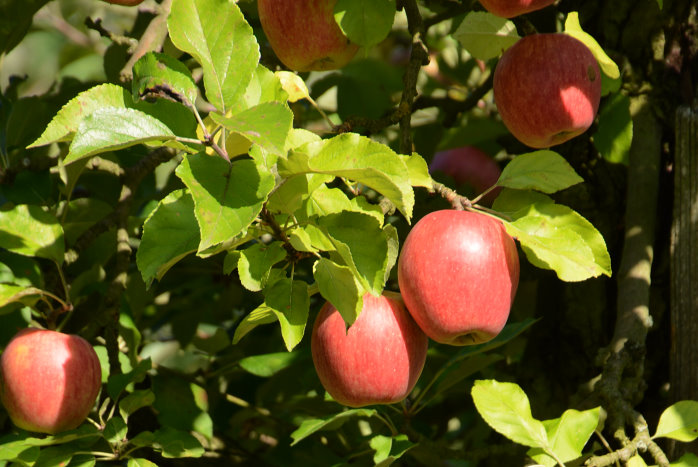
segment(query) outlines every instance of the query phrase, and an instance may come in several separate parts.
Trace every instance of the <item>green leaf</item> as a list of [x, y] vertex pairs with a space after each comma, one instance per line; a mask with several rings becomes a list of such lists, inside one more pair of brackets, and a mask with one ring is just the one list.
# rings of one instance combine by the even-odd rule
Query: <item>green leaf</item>
[[509, 235], [518, 240], [529, 261], [537, 267], [554, 270], [560, 279], [566, 281], [580, 281], [603, 274], [611, 276], [611, 261], [603, 237], [589, 221], [568, 207], [556, 204], [547, 196], [537, 193], [513, 190], [503, 190], [492, 207], [499, 212], [506, 212], [513, 218], [512, 222], [502, 221]]
[[248, 85], [243, 97], [241, 105], [238, 110], [252, 107], [262, 103], [275, 101], [280, 102], [286, 102], [289, 98], [289, 94], [284, 88], [279, 76], [259, 63], [254, 71], [252, 78]]
[[565, 33], [579, 40], [587, 46], [595, 57], [598, 62], [602, 72], [610, 78], [615, 79], [620, 77], [620, 72], [618, 66], [613, 62], [593, 36], [582, 30], [579, 20], [578, 12], [573, 11], [568, 13], [565, 23], [564, 30]]
[[502, 52], [517, 42], [519, 38], [514, 23], [504, 18], [499, 17], [487, 12], [470, 12], [464, 19], [453, 35], [473, 57], [485, 61], [499, 56]]
[[269, 377], [286, 368], [295, 362], [299, 360], [300, 354], [297, 352], [278, 352], [268, 354], [245, 357], [238, 362], [241, 367], [248, 372], [254, 375], [262, 377]]
[[[45, 295], [44, 291], [37, 288], [11, 284], [4, 284], [0, 283], [0, 314], [2, 314], [2, 308], [9, 304], [19, 302], [31, 306], [37, 301], [39, 296]], [[8, 309], [8, 312], [14, 310]]]
[[301, 341], [304, 334], [309, 312], [309, 300], [308, 287], [305, 282], [294, 280], [285, 277], [276, 281], [264, 290], [265, 303], [275, 314], [280, 324], [282, 337], [289, 352]]
[[400, 434], [392, 437], [381, 435], [377, 435], [372, 438], [369, 443], [372, 449], [376, 451], [373, 458], [374, 465], [383, 467], [388, 466], [416, 445], [411, 442], [405, 434]]
[[51, 121], [41, 136], [27, 148], [32, 148], [56, 142], [71, 140], [78, 128], [82, 119], [99, 109], [106, 107], [128, 107], [132, 100], [130, 94], [120, 86], [106, 83], [94, 87], [82, 92], [65, 104]]
[[95, 441], [101, 437], [101, 432], [95, 427], [90, 424], [83, 424], [79, 428], [54, 435], [45, 436], [40, 438], [34, 437], [30, 434], [26, 432], [19, 434], [11, 433], [0, 438], [0, 461], [12, 461], [16, 460], [21, 462], [32, 463], [36, 461], [40, 454], [39, 447], [64, 444], [79, 440], [89, 443], [91, 437]]
[[539, 447], [547, 449], [550, 445], [546, 431], [542, 422], [532, 417], [530, 406], [528, 398], [521, 388], [516, 383], [504, 383], [493, 380], [476, 380], [471, 392], [476, 407], [481, 416], [493, 429], [515, 442], [530, 447]]
[[115, 416], [108, 420], [103, 431], [103, 436], [109, 443], [114, 444], [119, 443], [126, 439], [128, 427], [123, 419]]
[[378, 412], [373, 409], [368, 409], [363, 408], [359, 409], [354, 409], [346, 410], [337, 414], [331, 415], [325, 417], [309, 419], [303, 421], [298, 428], [291, 433], [292, 440], [291, 447], [302, 440], [315, 433], [322, 430], [331, 430], [339, 428], [342, 424], [354, 417], [362, 417], [369, 418], [375, 416]]
[[289, 71], [282, 70], [274, 72], [274, 74], [278, 79], [281, 85], [288, 95], [288, 102], [296, 102], [303, 99], [311, 99], [306, 85], [302, 78], [296, 73]]
[[232, 343], [236, 344], [247, 334], [259, 325], [274, 323], [277, 319], [276, 315], [270, 307], [263, 303], [263, 304], [256, 308], [242, 319], [237, 326], [234, 333]]
[[176, 174], [189, 189], [195, 203], [195, 214], [201, 233], [201, 240], [198, 247], [199, 253], [243, 233], [255, 219], [260, 212], [263, 204], [274, 186], [274, 176], [256, 165], [252, 160], [238, 160], [230, 164], [221, 158], [200, 153], [195, 155], [187, 156], [176, 170]]
[[237, 267], [241, 282], [244, 287], [251, 291], [261, 291], [266, 283], [272, 266], [281, 261], [285, 258], [287, 253], [281, 242], [273, 242], [268, 244], [257, 243], [246, 249], [241, 251]]
[[344, 34], [354, 43], [364, 47], [369, 47], [377, 44], [386, 38], [391, 31], [396, 11], [396, 0], [337, 0], [334, 9], [335, 20]]
[[349, 267], [340, 265], [326, 258], [320, 258], [314, 265], [313, 274], [319, 288], [320, 294], [338, 310], [345, 322], [349, 325], [353, 324], [361, 312], [363, 307], [363, 300], [364, 290], [357, 281], [352, 271]]
[[593, 137], [594, 145], [602, 156], [607, 160], [614, 163], [620, 163], [628, 165], [629, 161], [629, 153], [633, 135], [633, 123], [630, 111], [630, 101], [628, 97], [621, 94], [614, 94], [605, 100], [603, 105], [600, 110], [598, 117], [599, 121], [598, 128]]
[[64, 160], [66, 165], [100, 153], [121, 149], [139, 144], [155, 142], [165, 143], [170, 142], [173, 147], [184, 149], [184, 146], [174, 141], [176, 134], [160, 120], [141, 111], [129, 108], [107, 107], [96, 110], [82, 120], [70, 146], [70, 150]]
[[434, 181], [429, 172], [429, 168], [424, 158], [417, 153], [414, 153], [409, 156], [401, 156], [405, 162], [409, 173], [410, 185], [418, 187], [423, 187], [433, 191]]
[[293, 115], [288, 106], [279, 102], [266, 102], [247, 109], [230, 117], [225, 117], [216, 113], [209, 114], [213, 121], [230, 131], [236, 133], [261, 147], [265, 150], [277, 154], [285, 154], [285, 143], [292, 126]]
[[169, 37], [177, 48], [192, 55], [202, 66], [205, 90], [208, 101], [224, 114], [231, 108], [238, 105], [250, 82], [260, 57], [259, 48], [252, 30], [235, 2], [223, 0], [179, 0], [173, 3], [168, 21]]
[[663, 9], [663, 0], [657, 0], [658, 6], [659, 4], [660, 9]]
[[153, 367], [149, 357], [140, 361], [137, 366], [130, 371], [122, 374], [116, 374], [110, 375], [107, 384], [107, 391], [111, 400], [117, 400], [119, 395], [132, 383], [142, 381], [148, 371]]
[[177, 458], [190, 457], [197, 458], [202, 456], [205, 451], [200, 442], [194, 436], [187, 432], [166, 427], [153, 433], [153, 448], [159, 451], [164, 458]]
[[498, 180], [497, 185], [516, 189], [530, 189], [548, 193], [554, 193], [584, 181], [564, 158], [556, 152], [548, 150], [542, 150], [516, 156], [504, 168]]
[[668, 438], [683, 442], [691, 442], [698, 438], [698, 401], [688, 400], [684, 400], [676, 403], [667, 408], [661, 415], [658, 424], [656, 432], [651, 438]]
[[[598, 407], [581, 412], [571, 409], [565, 411], [560, 418], [543, 421], [550, 441], [550, 448], [557, 458], [563, 462], [568, 462], [581, 457], [583, 449], [594, 432], [599, 422], [600, 408]], [[532, 448], [526, 453], [538, 463], [550, 467], [558, 465], [557, 460], [544, 452], [541, 448]]]
[[155, 395], [151, 389], [144, 389], [142, 390], [137, 390], [126, 396], [119, 401], [119, 411], [124, 420], [128, 420], [128, 417], [139, 409], [145, 407], [152, 406], [155, 400]]
[[687, 453], [682, 456], [678, 461], [669, 463], [671, 467], [695, 467], [698, 463], [698, 456], [692, 453]]
[[281, 159], [279, 163], [279, 174], [285, 177], [303, 173], [317, 173], [328, 174], [349, 179], [363, 184], [377, 191], [390, 200], [403, 214], [409, 221], [414, 204], [414, 194], [410, 181], [410, 174], [403, 159], [387, 146], [354, 133], [345, 133], [326, 140], [306, 144], [291, 152], [287, 160]]
[[183, 189], [174, 191], [161, 200], [145, 221], [143, 227], [142, 239], [136, 254], [136, 262], [147, 288], [152, 284], [153, 279], [161, 280], [165, 273], [176, 263], [189, 254], [197, 251], [200, 240], [200, 235], [194, 212], [194, 202], [190, 194]]
[[149, 52], [143, 56], [134, 64], [133, 71], [132, 91], [133, 95], [142, 98], [160, 97], [183, 103], [189, 106], [195, 104], [198, 94], [198, 88], [188, 68], [183, 63], [168, 55], [153, 52]]
[[157, 464], [156, 464], [149, 460], [144, 458], [129, 458], [128, 460], [127, 467], [157, 467]]
[[54, 215], [41, 207], [33, 205], [18, 205], [0, 209], [0, 244], [3, 248], [20, 255], [50, 259], [59, 264], [63, 264], [65, 249], [65, 243], [63, 229]]
[[386, 232], [382, 230], [378, 221], [372, 216], [361, 213], [345, 211], [337, 214], [331, 214], [318, 219], [320, 226], [329, 238], [342, 259], [351, 270], [364, 288], [378, 296], [382, 291], [385, 283], [386, 271], [388, 264], [388, 240]]

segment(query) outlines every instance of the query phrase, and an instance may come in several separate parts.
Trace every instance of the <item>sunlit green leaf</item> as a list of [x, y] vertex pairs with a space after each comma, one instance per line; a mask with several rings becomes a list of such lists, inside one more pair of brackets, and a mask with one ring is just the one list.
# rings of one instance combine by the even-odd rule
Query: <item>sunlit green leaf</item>
[[206, 97], [216, 108], [224, 114], [231, 108], [237, 105], [245, 92], [259, 61], [259, 48], [252, 30], [235, 2], [223, 0], [179, 0], [173, 3], [168, 20], [169, 37], [177, 48], [192, 55], [202, 66]]
[[149, 52], [139, 59], [134, 65], [132, 87], [133, 95], [143, 98], [157, 97], [169, 99], [193, 105], [198, 95], [198, 88], [188, 68], [183, 63], [168, 55], [153, 52]]
[[136, 262], [145, 283], [148, 287], [154, 279], [160, 280], [171, 267], [184, 257], [196, 251], [200, 241], [200, 235], [194, 212], [194, 202], [190, 194], [183, 190], [176, 190], [165, 197], [147, 218], [144, 224], [141, 242], [136, 254]]
[[688, 400], [683, 400], [674, 404], [669, 407], [661, 414], [656, 431], [652, 438], [668, 438], [683, 442], [690, 442], [698, 438], [698, 401]]
[[210, 114], [213, 121], [230, 131], [238, 134], [251, 142], [260, 146], [265, 150], [279, 154], [284, 153], [285, 142], [292, 125], [293, 115], [287, 105], [277, 102], [266, 102], [245, 110], [230, 117], [226, 117], [215, 113]]
[[385, 281], [385, 274], [388, 264], [388, 242], [387, 235], [382, 229], [374, 217], [362, 213], [345, 211], [337, 214], [332, 214], [319, 218], [320, 225], [345, 263], [352, 271], [364, 288], [377, 295], [382, 292]]
[[[597, 427], [599, 421], [600, 407], [582, 411], [567, 409], [560, 418], [543, 421], [550, 441], [550, 448], [557, 458], [563, 462], [569, 462], [580, 457], [585, 446]], [[533, 448], [526, 453], [540, 464], [550, 467], [559, 465], [557, 460], [544, 452], [541, 448]]]
[[346, 178], [363, 184], [377, 191], [390, 200], [405, 216], [409, 221], [414, 204], [414, 195], [410, 181], [410, 175], [404, 160], [388, 147], [384, 145], [354, 133], [345, 133], [330, 139], [304, 145], [291, 153], [287, 160], [279, 160], [279, 171], [282, 176], [289, 177], [294, 174], [307, 173], [322, 173]]
[[356, 319], [362, 311], [364, 290], [357, 281], [352, 271], [349, 267], [340, 265], [326, 258], [320, 258], [314, 265], [313, 275], [318, 285], [321, 295], [328, 301], [338, 310], [345, 322], [349, 325], [353, 324]]
[[247, 334], [259, 325], [274, 323], [277, 319], [276, 315], [272, 309], [265, 304], [262, 304], [243, 318], [237, 326], [234, 333], [232, 343], [236, 344]]
[[493, 429], [515, 442], [526, 446], [548, 448], [550, 443], [543, 423], [532, 416], [528, 397], [518, 385], [513, 383], [500, 382], [493, 380], [476, 380], [472, 389], [472, 397], [478, 411], [483, 418]]
[[497, 57], [505, 50], [514, 44], [519, 38], [514, 23], [507, 19], [498, 17], [488, 12], [472, 12], [467, 15], [453, 35], [473, 57], [483, 60], [487, 60]]
[[128, 107], [132, 101], [131, 96], [123, 87], [113, 84], [106, 83], [94, 87], [82, 92], [65, 104], [52, 120], [39, 138], [29, 146], [30, 148], [44, 145], [54, 142], [69, 141], [77, 130], [82, 119], [99, 109], [106, 107]]
[[266, 283], [271, 267], [285, 258], [287, 253], [281, 242], [274, 242], [267, 244], [257, 243], [241, 251], [238, 263], [238, 271], [242, 285], [249, 290], [254, 291], [261, 291]]
[[296, 430], [291, 435], [293, 441], [291, 447], [311, 435], [319, 431], [336, 429], [349, 419], [356, 417], [363, 417], [368, 418], [377, 414], [377, 411], [373, 409], [350, 409], [336, 414], [321, 418], [316, 418], [304, 420]]
[[243, 369], [254, 375], [262, 377], [269, 377], [286, 368], [295, 362], [299, 360], [300, 356], [299, 352], [278, 352], [274, 353], [259, 355], [255, 355], [243, 358], [238, 363]]
[[406, 434], [400, 434], [392, 437], [381, 435], [377, 435], [370, 439], [369, 445], [376, 451], [373, 458], [375, 466], [385, 467], [390, 465], [413, 447], [415, 446], [415, 443], [411, 442]]
[[65, 248], [65, 243], [63, 229], [54, 215], [41, 207], [33, 205], [23, 205], [11, 206], [5, 205], [4, 209], [0, 209], [0, 246], [8, 250], [21, 255], [50, 259], [59, 264], [63, 263]]
[[[34, 287], [29, 287], [11, 284], [6, 284], [0, 283], [0, 309], [11, 303], [19, 302], [28, 305], [34, 304], [44, 293], [42, 290]], [[2, 314], [1, 309], [0, 314]]]
[[153, 433], [153, 446], [156, 450], [160, 451], [162, 456], [165, 458], [201, 457], [205, 451], [203, 447], [196, 437], [184, 431], [174, 429], [166, 427]]
[[274, 177], [269, 172], [262, 170], [251, 160], [237, 160], [231, 164], [219, 157], [209, 156], [203, 153], [185, 157], [176, 171], [177, 176], [186, 184], [194, 200], [196, 217], [201, 233], [201, 240], [198, 248], [199, 252], [231, 239], [240, 234], [252, 223], [260, 212], [263, 204], [274, 186]]
[[308, 287], [305, 282], [294, 280], [285, 277], [276, 281], [264, 290], [265, 303], [273, 312], [280, 323], [282, 335], [287, 349], [290, 351], [300, 342], [304, 334], [309, 312], [309, 302]]
[[581, 27], [579, 20], [578, 12], [574, 11], [568, 13], [564, 28], [565, 33], [583, 42], [591, 51], [599, 63], [602, 72], [609, 77], [613, 79], [617, 78], [621, 75], [618, 66], [613, 62], [593, 36], [585, 32]]
[[94, 111], [82, 120], [70, 146], [69, 154], [65, 157], [64, 163], [69, 164], [100, 153], [121, 149], [139, 144], [158, 142], [162, 144], [169, 144], [180, 149], [187, 149], [175, 141], [176, 134], [160, 120], [145, 113], [131, 108], [106, 107]]
[[504, 168], [497, 183], [497, 185], [517, 189], [531, 189], [547, 193], [554, 193], [584, 181], [564, 158], [554, 151], [546, 150], [542, 150], [520, 155], [512, 159]]

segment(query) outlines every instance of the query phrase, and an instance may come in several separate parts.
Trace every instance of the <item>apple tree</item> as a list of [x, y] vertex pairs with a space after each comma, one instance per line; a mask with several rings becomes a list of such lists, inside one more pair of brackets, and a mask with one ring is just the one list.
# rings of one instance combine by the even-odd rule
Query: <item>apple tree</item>
[[[26, 327], [77, 335], [91, 344], [100, 360], [101, 387], [88, 416], [77, 428], [42, 434], [0, 408], [0, 465], [180, 465], [184, 463], [282, 465], [389, 464], [408, 465], [697, 465], [698, 385], [682, 391], [693, 370], [676, 363], [679, 348], [695, 348], [677, 318], [690, 329], [696, 304], [677, 315], [674, 304], [689, 296], [697, 258], [679, 232], [694, 232], [697, 114], [692, 106], [698, 70], [698, 7], [690, 0], [597, 1], [291, 0], [122, 0], [6, 0], [0, 10], [0, 350]], [[69, 385], [60, 377], [19, 378], [6, 371], [0, 390], [13, 384], [37, 411]], [[27, 352], [6, 352], [0, 368], [21, 368]]]

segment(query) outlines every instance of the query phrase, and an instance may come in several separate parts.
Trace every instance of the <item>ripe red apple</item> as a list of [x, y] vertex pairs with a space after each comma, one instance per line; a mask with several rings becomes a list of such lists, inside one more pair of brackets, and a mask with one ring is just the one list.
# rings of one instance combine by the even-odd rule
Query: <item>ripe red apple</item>
[[367, 293], [363, 298], [363, 309], [356, 321], [347, 330], [343, 317], [329, 301], [321, 309], [314, 324], [311, 340], [311, 352], [316, 371], [323, 386], [337, 402], [352, 407], [359, 407], [374, 404], [388, 404], [402, 401], [414, 387], [424, 367], [428, 345], [428, 339], [406, 310], [399, 294], [385, 292], [380, 298]]
[[417, 323], [430, 338], [439, 343], [458, 345], [478, 344], [494, 338], [505, 325], [517, 289], [519, 277], [519, 263], [517, 250], [514, 241], [506, 232], [501, 222], [487, 215], [467, 211], [439, 210], [428, 214], [417, 222], [406, 237], [398, 262], [398, 279], [401, 293], [406, 307]]
[[497, 16], [505, 18], [510, 18], [525, 14], [534, 11], [539, 10], [554, 3], [555, 0], [480, 0], [480, 2], [487, 11]]
[[11, 419], [16, 426], [25, 430], [52, 434], [75, 428], [85, 420], [95, 402], [101, 388], [101, 367], [96, 353], [91, 345], [81, 337], [53, 331], [27, 328], [21, 331], [12, 338], [0, 357], [0, 398]]
[[[451, 177], [459, 185], [467, 185], [477, 195], [495, 185], [501, 174], [501, 170], [498, 164], [485, 152], [474, 146], [464, 146], [436, 152], [430, 163], [429, 168], [431, 173], [438, 171], [442, 172]], [[492, 191], [482, 199], [486, 204], [490, 204], [496, 196], [496, 192]]]
[[581, 41], [562, 33], [526, 35], [504, 52], [495, 69], [493, 86], [495, 102], [503, 122], [512, 134], [523, 143], [533, 148], [545, 148], [562, 143], [586, 131], [594, 121], [599, 105], [601, 90], [601, 76], [598, 64], [592, 53]]
[[334, 14], [335, 0], [258, 0], [258, 10], [260, 22], [272, 48], [281, 62], [290, 69], [296, 71], [329, 70], [343, 67], [354, 57], [359, 47], [349, 41], [335, 21]]

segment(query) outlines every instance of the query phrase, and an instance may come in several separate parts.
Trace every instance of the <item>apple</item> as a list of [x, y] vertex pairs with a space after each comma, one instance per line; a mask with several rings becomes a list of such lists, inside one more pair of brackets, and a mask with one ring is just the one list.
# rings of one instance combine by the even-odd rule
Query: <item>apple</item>
[[91, 345], [82, 337], [49, 330], [27, 328], [16, 334], [11, 340], [0, 357], [0, 399], [14, 424], [18, 427], [29, 431], [53, 434], [76, 428], [85, 420], [95, 402], [101, 388], [101, 367], [96, 353]]
[[554, 3], [556, 0], [479, 0], [485, 9], [494, 15], [505, 18], [511, 18], [544, 8]]
[[585, 132], [593, 122], [598, 110], [601, 92], [601, 76], [598, 64], [592, 52], [580, 41], [564, 33], [550, 33], [525, 36], [504, 52], [495, 69], [493, 87], [495, 101], [502, 120], [511, 133], [521, 142], [533, 148], [545, 148], [565, 142]]
[[363, 297], [363, 308], [357, 319], [347, 330], [345, 322], [340, 314], [330, 302], [325, 302], [314, 323], [311, 339], [311, 352], [315, 368], [322, 385], [337, 402], [350, 407], [359, 407], [375, 404], [388, 404], [402, 401], [413, 389], [424, 367], [428, 345], [428, 339], [406, 310], [399, 294], [385, 292], [379, 298], [367, 293]]
[[258, 0], [258, 11], [260, 22], [270, 44], [280, 61], [290, 69], [295, 71], [330, 70], [344, 67], [354, 56], [360, 47], [349, 41], [335, 21], [334, 14], [335, 0]]
[[519, 279], [519, 261], [516, 246], [513, 240], [506, 232], [501, 222], [487, 215], [468, 211], [441, 210], [429, 213], [416, 223], [406, 237], [398, 261], [398, 282], [405, 305], [417, 323], [430, 338], [439, 343], [454, 345], [466, 345], [483, 343], [495, 337], [505, 325], [516, 293]]
[[[459, 185], [467, 185], [478, 195], [496, 184], [501, 174], [501, 170], [498, 164], [485, 152], [474, 146], [464, 146], [436, 152], [429, 165], [429, 173], [441, 172], [451, 177]], [[491, 204], [496, 195], [494, 190], [482, 199], [487, 204]]]

